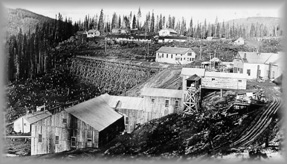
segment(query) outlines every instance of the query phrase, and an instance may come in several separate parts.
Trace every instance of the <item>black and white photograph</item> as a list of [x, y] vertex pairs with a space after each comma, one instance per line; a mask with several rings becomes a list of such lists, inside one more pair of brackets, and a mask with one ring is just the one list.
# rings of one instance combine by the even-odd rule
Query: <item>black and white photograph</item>
[[76, 162], [95, 161], [139, 162], [160, 162], [164, 161], [179, 162], [205, 161], [214, 162], [284, 162], [285, 138], [286, 129], [284, 125], [284, 94], [286, 87], [284, 83], [285, 58], [284, 43], [286, 32], [284, 26], [285, 0], [263, 1], [229, 1], [225, 0], [203, 1], [188, 1], [184, 0], [170, 1], [112, 0], [98, 1], [84, 0], [80, 1], [4, 0], [1, 2], [2, 56], [3, 77], [2, 113], [3, 117], [2, 156], [3, 161]]

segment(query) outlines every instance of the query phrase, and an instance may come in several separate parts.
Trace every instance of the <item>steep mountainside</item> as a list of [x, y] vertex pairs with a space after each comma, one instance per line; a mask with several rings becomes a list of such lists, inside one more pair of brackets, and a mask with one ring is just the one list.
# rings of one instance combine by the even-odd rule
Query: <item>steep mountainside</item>
[[23, 33], [27, 33], [29, 30], [30, 29], [32, 33], [34, 31], [37, 24], [39, 23], [41, 24], [45, 22], [50, 22], [54, 20], [54, 19], [41, 15], [40, 15], [24, 9], [18, 9], [20, 8], [14, 9], [10, 9], [8, 8], [6, 14], [7, 12], [6, 19], [7, 17], [7, 22], [6, 26], [7, 30], [7, 35], [9, 36], [18, 33], [21, 27]]

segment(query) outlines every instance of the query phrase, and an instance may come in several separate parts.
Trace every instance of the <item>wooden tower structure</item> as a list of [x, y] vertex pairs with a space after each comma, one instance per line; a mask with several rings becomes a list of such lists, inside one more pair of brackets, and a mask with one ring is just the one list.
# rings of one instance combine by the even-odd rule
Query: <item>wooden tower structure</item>
[[183, 87], [183, 94], [184, 99], [183, 100], [184, 108], [184, 112], [189, 113], [193, 113], [194, 111], [198, 111], [200, 107], [201, 101], [201, 78], [195, 74], [190, 77], [186, 79], [186, 86]]

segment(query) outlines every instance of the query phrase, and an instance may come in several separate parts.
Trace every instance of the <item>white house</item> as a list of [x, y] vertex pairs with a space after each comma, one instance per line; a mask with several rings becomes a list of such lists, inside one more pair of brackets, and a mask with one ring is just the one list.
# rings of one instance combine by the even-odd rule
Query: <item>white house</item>
[[195, 59], [196, 54], [195, 53], [191, 48], [187, 48], [171, 47], [161, 47], [160, 49], [156, 51], [156, 62], [168, 63], [175, 64], [185, 64], [192, 63]]
[[176, 36], [178, 34], [175, 30], [168, 28], [166, 28], [159, 31], [159, 36]]
[[89, 38], [97, 36], [100, 36], [100, 32], [97, 30], [92, 29], [86, 32], [87, 34], [88, 39]]
[[234, 41], [233, 44], [236, 45], [244, 45], [244, 43], [245, 43], [243, 38], [241, 37], [240, 37]]
[[13, 128], [15, 132], [28, 133], [31, 131], [31, 124], [32, 124], [40, 120], [50, 116], [51, 115], [53, 115], [48, 111], [35, 111], [37, 112], [27, 114], [24, 116], [20, 117], [14, 121]]
[[247, 78], [250, 79], [255, 79], [259, 77], [263, 78], [264, 79], [272, 79], [276, 78], [282, 74], [283, 68], [281, 63], [279, 62], [282, 61], [283, 54], [281, 53], [268, 53], [248, 52], [238, 52], [233, 61], [234, 66], [233, 71], [235, 73], [243, 73], [247, 74]]

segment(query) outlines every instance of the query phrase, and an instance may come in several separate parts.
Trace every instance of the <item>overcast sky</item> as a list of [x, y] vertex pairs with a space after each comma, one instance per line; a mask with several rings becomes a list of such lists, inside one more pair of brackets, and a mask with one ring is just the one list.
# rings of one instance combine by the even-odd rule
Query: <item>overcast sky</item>
[[100, 15], [100, 10], [103, 9], [105, 15], [109, 15], [109, 19], [111, 20], [113, 12], [122, 15], [128, 15], [132, 11], [133, 15], [137, 13], [140, 6], [142, 13], [142, 17], [145, 17], [148, 11], [154, 11], [155, 15], [162, 13], [165, 16], [171, 15], [172, 16], [176, 16], [177, 20], [183, 17], [189, 22], [192, 16], [194, 24], [198, 22], [203, 22], [205, 18], [209, 22], [214, 23], [217, 16], [219, 22], [238, 18], [242, 18], [258, 16], [275, 17], [280, 17], [283, 9], [284, 0], [274, 0], [270, 1], [262, 0], [258, 1], [248, 0], [250, 1], [244, 0], [239, 1], [235, 0], [213, 0], [208, 1], [204, 0], [197, 1], [177, 0], [172, 1], [158, 0], [112, 0], [93, 1], [91, 0], [79, 0], [75, 1], [65, 0], [56, 1], [40, 0], [36, 1], [26, 0], [2, 0], [3, 7], [14, 8], [23, 8], [39, 14], [54, 18], [56, 14], [60, 12], [65, 17], [70, 17], [73, 21], [82, 20], [84, 19], [85, 15], [95, 16], [96, 14]]

